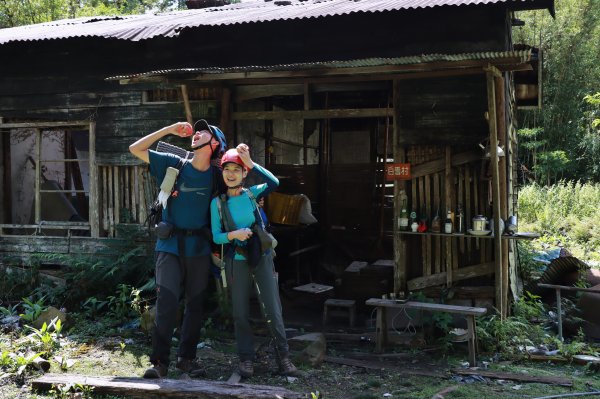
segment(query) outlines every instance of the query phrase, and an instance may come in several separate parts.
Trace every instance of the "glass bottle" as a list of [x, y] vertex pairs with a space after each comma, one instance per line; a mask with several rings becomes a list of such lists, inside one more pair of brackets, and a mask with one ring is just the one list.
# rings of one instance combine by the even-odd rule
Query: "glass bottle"
[[452, 213], [449, 209], [447, 212], [447, 215], [444, 224], [444, 233], [448, 234], [452, 234], [453, 232], [453, 228]]
[[461, 204], [458, 204], [457, 213], [457, 223], [455, 227], [455, 231], [460, 234], [464, 234], [464, 216]]
[[404, 200], [398, 221], [398, 227], [400, 231], [405, 231], [409, 230], [409, 220], [407, 208], [406, 200]]
[[440, 233], [441, 231], [441, 226], [442, 222], [440, 217], [439, 214], [439, 205], [436, 212], [436, 213], [431, 223], [431, 231], [435, 233]]

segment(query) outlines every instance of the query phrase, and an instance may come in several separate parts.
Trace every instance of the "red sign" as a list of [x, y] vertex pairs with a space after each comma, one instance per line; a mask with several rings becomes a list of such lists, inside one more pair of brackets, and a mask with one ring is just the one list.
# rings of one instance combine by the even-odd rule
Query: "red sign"
[[393, 164], [387, 164], [385, 168], [386, 179], [387, 181], [400, 180], [411, 180], [410, 163], [395, 163]]

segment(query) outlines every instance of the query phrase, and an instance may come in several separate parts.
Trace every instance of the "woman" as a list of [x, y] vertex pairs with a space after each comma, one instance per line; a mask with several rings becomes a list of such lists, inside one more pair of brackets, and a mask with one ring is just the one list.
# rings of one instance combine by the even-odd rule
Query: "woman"
[[[255, 355], [254, 350], [253, 335], [249, 320], [249, 303], [253, 280], [257, 289], [258, 297], [276, 346], [278, 360], [281, 374], [293, 375], [298, 371], [289, 358], [289, 351], [283, 321], [277, 281], [271, 250], [264, 252], [256, 266], [251, 268], [245, 254], [245, 248], [253, 234], [251, 228], [256, 221], [256, 206], [255, 198], [266, 195], [278, 186], [279, 181], [273, 174], [251, 160], [249, 148], [246, 144], [239, 144], [236, 148], [228, 150], [221, 159], [223, 178], [227, 187], [226, 193], [213, 199], [211, 203], [211, 219], [213, 239], [216, 244], [223, 244], [227, 246], [225, 253], [225, 269], [232, 294], [232, 303], [235, 334], [239, 359], [239, 374], [244, 377], [251, 377], [254, 372], [253, 363]], [[261, 176], [267, 182], [246, 189], [241, 186], [250, 169]]]

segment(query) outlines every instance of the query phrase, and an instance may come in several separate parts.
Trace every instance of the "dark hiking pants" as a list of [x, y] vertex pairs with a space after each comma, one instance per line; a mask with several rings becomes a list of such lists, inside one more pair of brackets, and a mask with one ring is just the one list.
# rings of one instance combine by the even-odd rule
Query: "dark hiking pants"
[[289, 350], [282, 315], [282, 309], [279, 295], [277, 278], [271, 253], [262, 257], [254, 272], [250, 272], [249, 266], [245, 260], [238, 260], [226, 259], [226, 270], [232, 296], [232, 306], [238, 355], [241, 361], [254, 360], [254, 340], [249, 318], [249, 305], [251, 290], [256, 286], [259, 301], [270, 332], [274, 339], [279, 357], [287, 355]]
[[202, 313], [204, 297], [204, 292], [207, 286], [209, 276], [210, 256], [186, 257], [182, 258], [166, 252], [157, 252], [155, 276], [157, 296], [156, 303], [156, 316], [152, 339], [152, 353], [149, 360], [153, 363], [169, 364], [171, 342], [179, 310], [179, 301], [183, 293], [185, 306], [181, 329], [178, 357], [189, 359], [195, 358], [202, 325]]

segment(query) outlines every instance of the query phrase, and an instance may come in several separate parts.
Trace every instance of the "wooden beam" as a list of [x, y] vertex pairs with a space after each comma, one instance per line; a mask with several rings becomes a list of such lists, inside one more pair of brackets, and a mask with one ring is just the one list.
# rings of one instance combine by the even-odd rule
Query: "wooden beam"
[[231, 97], [232, 93], [230, 88], [224, 87], [221, 91], [221, 109], [220, 128], [226, 136], [229, 131], [229, 127], [231, 126]]
[[[453, 271], [452, 281], [459, 281], [475, 277], [492, 274], [494, 273], [494, 263], [491, 262], [470, 266], [459, 268]], [[446, 272], [440, 272], [442, 273], [433, 274], [429, 276], [415, 278], [408, 281], [407, 284], [409, 291], [421, 290], [421, 289], [433, 286], [446, 285], [448, 276]]]
[[479, 68], [481, 73], [487, 72], [488, 68], [493, 64], [496, 69], [501, 68], [509, 70], [522, 67], [524, 64], [519, 56], [493, 60], [470, 60], [426, 62], [408, 64], [342, 68], [332, 67], [325, 67], [317, 69], [266, 71], [250, 71], [218, 73], [206, 72], [193, 72], [185, 73], [185, 77], [179, 76], [175, 78], [163, 75], [141, 76], [119, 79], [120, 84], [125, 84], [145, 82], [167, 82], [171, 83], [175, 81], [212, 81], [237, 80], [246, 81], [254, 79], [297, 78], [306, 78], [337, 77], [350, 75], [354, 76], [365, 75], [369, 76], [403, 74], [412, 74], [421, 72], [448, 71], [475, 68]]
[[142, 378], [106, 376], [89, 376], [64, 373], [66, 374], [46, 374], [32, 381], [33, 389], [46, 391], [60, 384], [79, 384], [93, 388], [95, 394], [124, 396], [132, 398], [187, 398], [192, 397], [200, 399], [217, 399], [244, 398], [265, 399], [269, 398], [298, 399], [303, 398], [304, 395], [284, 388], [261, 385], [241, 384], [243, 383], [230, 384], [226, 382], [202, 380], [158, 379], [150, 381]]
[[496, 274], [495, 273], [496, 301], [496, 307], [499, 311], [501, 318], [504, 319], [507, 314], [506, 310], [503, 306], [502, 269], [502, 250], [500, 224], [500, 195], [499, 188], [498, 149], [495, 84], [494, 79], [495, 74], [493, 67], [489, 66], [487, 74], [488, 123], [489, 127], [490, 157], [490, 166], [492, 174], [491, 187], [492, 185], [492, 198], [494, 229], [494, 258]]
[[70, 122], [34, 122], [12, 123], [0, 123], [0, 134], [2, 131], [1, 129], [8, 129], [31, 128], [37, 128], [42, 129], [46, 128], [63, 127], [63, 128], [70, 127], [87, 127], [90, 122], [88, 121], [74, 121]]
[[309, 110], [287, 111], [260, 111], [238, 112], [232, 112], [232, 120], [265, 120], [288, 119], [332, 119], [337, 118], [341, 119], [348, 118], [365, 118], [388, 117], [392, 116], [393, 108], [367, 108], [363, 109], [331, 109]]
[[100, 236], [100, 216], [101, 218], [99, 202], [100, 204], [99, 195], [100, 195], [99, 188], [99, 181], [98, 166], [96, 160], [96, 122], [91, 122], [88, 124], [89, 128], [89, 206], [89, 220], [91, 237], [96, 238]]
[[187, 87], [184, 83], [183, 85], [180, 85], [181, 93], [184, 105], [184, 108], [186, 117], [186, 121], [193, 126], [194, 125], [193, 118], [190, 105]]
[[35, 152], [36, 156], [35, 163], [35, 204], [34, 219], [36, 224], [39, 224], [41, 221], [41, 186], [43, 175], [41, 169], [42, 169], [41, 160], [42, 136], [42, 132], [40, 129], [36, 129], [35, 144]]
[[[497, 137], [499, 146], [504, 148], [505, 156], [499, 158], [498, 168], [500, 211], [500, 218], [505, 221], [508, 217], [507, 163], [509, 148], [510, 147], [506, 145], [507, 141], [505, 97], [505, 82], [503, 76], [494, 77], [495, 91], [495, 105], [497, 120]], [[502, 257], [502, 295], [503, 307], [508, 313], [509, 270], [509, 252], [508, 250], [509, 242], [504, 240], [501, 247]]]
[[[398, 225], [397, 221], [400, 215], [402, 204], [401, 194], [406, 195], [406, 182], [402, 181], [394, 181], [394, 204], [393, 213], [394, 251], [394, 293], [406, 292], [406, 286], [407, 266], [408, 262], [407, 257], [407, 247], [406, 238], [398, 234]], [[395, 80], [393, 83], [393, 99], [392, 99], [394, 115], [393, 121], [392, 142], [392, 146], [394, 162], [405, 162], [406, 156], [404, 147], [398, 144], [402, 131], [400, 125], [400, 82]]]

